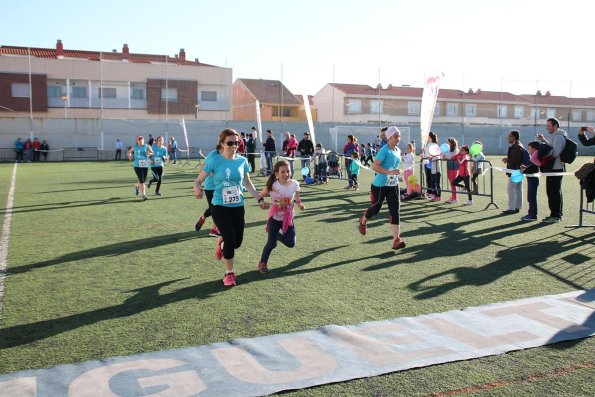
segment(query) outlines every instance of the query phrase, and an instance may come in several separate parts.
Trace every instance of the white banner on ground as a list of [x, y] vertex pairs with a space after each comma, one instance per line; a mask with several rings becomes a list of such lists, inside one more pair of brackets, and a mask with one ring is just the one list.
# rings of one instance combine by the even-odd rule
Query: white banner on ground
[[185, 141], [186, 145], [186, 151], [189, 150], [189, 143], [187, 131], [184, 118], [182, 114], [180, 125], [181, 124], [183, 131]]
[[314, 128], [312, 115], [310, 106], [309, 101], [308, 95], [304, 94], [303, 95], [303, 99], [305, 112], [307, 119], [311, 140], [314, 146], [316, 145], [316, 141], [315, 132]]
[[259, 100], [256, 100], [256, 113], [257, 125], [259, 141], [262, 145], [263, 139], [261, 115], [260, 106]]
[[422, 95], [422, 99], [420, 113], [421, 148], [424, 149], [431, 127], [441, 79], [445, 75], [439, 71], [432, 71], [426, 79]]

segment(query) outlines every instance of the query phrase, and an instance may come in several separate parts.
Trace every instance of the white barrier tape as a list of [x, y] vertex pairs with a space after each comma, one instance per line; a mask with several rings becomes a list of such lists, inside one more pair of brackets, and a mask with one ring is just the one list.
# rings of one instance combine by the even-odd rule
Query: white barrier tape
[[309, 157], [311, 158], [295, 157], [277, 156], [278, 157], [289, 161], [298, 160], [302, 160], [311, 161], [313, 160], [315, 156]]
[[[547, 172], [545, 173], [544, 173], [525, 174], [526, 177], [534, 177], [541, 178], [539, 177], [558, 176], [572, 176], [575, 174], [571, 172]], [[492, 166], [493, 167], [489, 167], [484, 171], [483, 171], [482, 175], [490, 169], [490, 168], [499, 171], [506, 173], [512, 173], [519, 170], [514, 170], [505, 168]]]
[[45, 150], [35, 149], [36, 152], [45, 152], [47, 153], [51, 152], [55, 152], [64, 151], [64, 149]]

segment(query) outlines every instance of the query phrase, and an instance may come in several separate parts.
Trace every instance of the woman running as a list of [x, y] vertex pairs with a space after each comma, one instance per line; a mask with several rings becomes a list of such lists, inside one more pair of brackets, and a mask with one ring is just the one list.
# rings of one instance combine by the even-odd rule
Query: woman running
[[268, 216], [267, 224], [268, 240], [264, 247], [258, 267], [260, 273], [268, 273], [269, 269], [267, 264], [272, 251], [277, 245], [277, 241], [279, 241], [289, 248], [294, 248], [296, 241], [296, 234], [294, 222], [294, 202], [302, 212], [305, 208], [301, 201], [299, 194], [300, 186], [298, 181], [291, 179], [289, 162], [285, 160], [281, 160], [276, 163], [274, 167], [274, 172], [270, 175], [265, 187], [261, 193], [261, 198], [270, 194], [272, 200], [271, 207]]
[[164, 165], [168, 158], [167, 149], [163, 144], [164, 143], [164, 139], [161, 135], [155, 139], [155, 144], [153, 144], [151, 148], [153, 153], [151, 168], [153, 178], [148, 182], [148, 188], [151, 188], [152, 183], [157, 182], [155, 193], [156, 196], [161, 196], [160, 189], [164, 172]]
[[387, 200], [390, 214], [390, 224], [393, 236], [393, 242], [392, 249], [398, 249], [403, 248], [407, 245], [400, 237], [400, 199], [398, 181], [398, 176], [402, 172], [398, 169], [401, 159], [401, 152], [397, 146], [400, 140], [400, 132], [396, 126], [390, 126], [386, 132], [387, 144], [380, 149], [371, 168], [377, 173], [372, 183], [371, 190], [371, 197], [372, 205], [367, 209], [359, 220], [359, 232], [364, 236], [367, 231], [367, 221], [377, 214], [381, 208], [385, 199]]
[[[208, 205], [206, 210], [204, 212], [198, 219], [195, 225], [195, 229], [197, 232], [200, 231], [207, 218], [212, 215], [212, 200], [215, 188], [215, 185], [213, 176], [209, 174], [204, 182], [204, 190]], [[219, 143], [216, 148], [209, 153], [205, 159], [205, 164], [215, 157], [220, 155], [223, 150], [222, 146]], [[215, 237], [220, 237], [220, 233], [216, 225], [213, 225], [213, 228], [210, 230], [209, 235]]]
[[[135, 173], [136, 173], [138, 180], [135, 186], [135, 192], [136, 196], [142, 195], [142, 201], [148, 200], [147, 199], [145, 188], [145, 182], [148, 174], [149, 158], [154, 154], [150, 146], [144, 144], [144, 136], [138, 136], [134, 145], [129, 149], [128, 154], [129, 160], [134, 160], [133, 164]], [[134, 159], [132, 156], [134, 153]]]
[[209, 174], [213, 175], [215, 187], [212, 202], [212, 217], [222, 235], [218, 238], [215, 256], [218, 260], [224, 259], [225, 274], [223, 280], [223, 284], [228, 287], [237, 285], [233, 265], [235, 250], [241, 246], [243, 239], [245, 221], [243, 186], [256, 198], [261, 208], [265, 210], [266, 206], [263, 198], [261, 198], [251, 182], [249, 175], [249, 166], [245, 157], [237, 155], [240, 136], [234, 129], [224, 129], [219, 135], [219, 145], [223, 148], [223, 152], [218, 156], [214, 157], [206, 163], [195, 181], [194, 188], [195, 198], [202, 199], [205, 190], [201, 185]]

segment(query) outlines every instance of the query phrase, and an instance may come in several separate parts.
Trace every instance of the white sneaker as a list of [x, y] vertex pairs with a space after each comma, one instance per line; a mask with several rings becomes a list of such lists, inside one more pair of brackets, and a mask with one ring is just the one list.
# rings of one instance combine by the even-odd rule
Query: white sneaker
[[473, 204], [474, 203], [470, 200], [468, 200], [462, 205], [467, 206], [469, 206]]
[[455, 204], [459, 202], [455, 199], [450, 199], [445, 202], [448, 204]]

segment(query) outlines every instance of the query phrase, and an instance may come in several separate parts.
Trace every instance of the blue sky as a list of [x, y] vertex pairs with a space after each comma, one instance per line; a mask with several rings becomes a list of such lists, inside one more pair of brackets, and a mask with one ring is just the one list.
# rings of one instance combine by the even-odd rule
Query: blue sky
[[342, 83], [410, 85], [421, 86], [425, 73], [435, 69], [445, 72], [443, 87], [463, 89], [503, 90], [518, 93], [532, 93], [538, 89], [560, 95], [595, 96], [593, 36], [595, 11], [595, 1], [508, 0], [490, 1], [451, 0], [447, 1], [353, 0], [329, 1], [240, 0], [155, 1], [151, 0], [57, 1], [1, 0], [0, 44], [39, 47], [54, 47], [57, 39], [62, 39], [66, 49], [120, 51], [123, 43], [127, 43], [132, 52], [174, 54], [184, 47], [188, 58], [234, 68], [234, 77], [281, 79], [293, 92], [314, 94], [328, 82], [334, 81]]

